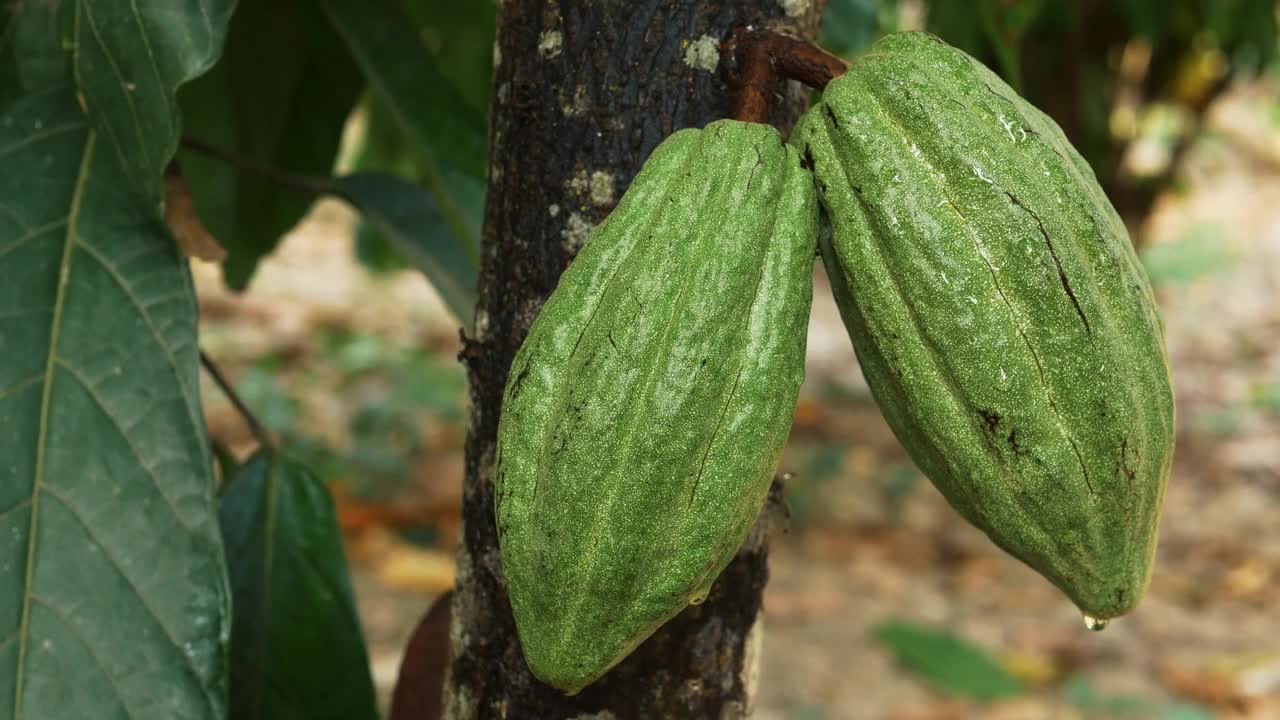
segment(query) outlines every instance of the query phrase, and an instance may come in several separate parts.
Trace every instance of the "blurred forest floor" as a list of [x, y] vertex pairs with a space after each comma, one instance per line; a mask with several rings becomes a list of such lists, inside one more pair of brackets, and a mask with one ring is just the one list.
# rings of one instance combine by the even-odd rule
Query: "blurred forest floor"
[[[1147, 225], [1147, 263], [1166, 321], [1178, 401], [1178, 448], [1166, 502], [1156, 576], [1141, 608], [1098, 634], [1087, 632], [1077, 611], [1055, 588], [999, 550], [957, 516], [913, 467], [884, 424], [863, 381], [820, 270], [811, 325], [808, 373], [795, 428], [780, 469], [796, 473], [786, 488], [791, 517], [773, 539], [758, 717], [764, 720], [1027, 718], [1280, 718], [1280, 303], [1280, 83], [1274, 80], [1237, 87], [1212, 109], [1207, 128], [1187, 157], [1179, 185], [1162, 198]], [[284, 445], [332, 485], [342, 520], [376, 681], [385, 698], [393, 685], [408, 634], [436, 596], [451, 586], [460, 512], [466, 378], [457, 360], [457, 329], [432, 290], [413, 272], [372, 275], [355, 261], [349, 236], [353, 216], [338, 203], [325, 202], [263, 263], [249, 293], [238, 297], [223, 290], [216, 266], [196, 267], [202, 314], [202, 343]], [[206, 406], [212, 434], [242, 454], [254, 443], [233, 409], [206, 380]], [[948, 660], [931, 668], [911, 660], [921, 654]], [[908, 631], [886, 634], [886, 621]]]

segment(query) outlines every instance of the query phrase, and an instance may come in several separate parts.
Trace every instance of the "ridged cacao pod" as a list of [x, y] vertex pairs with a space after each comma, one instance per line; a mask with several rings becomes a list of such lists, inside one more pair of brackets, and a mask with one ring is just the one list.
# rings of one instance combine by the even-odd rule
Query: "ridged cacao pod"
[[773, 127], [720, 120], [701, 130], [679, 130], [655, 149], [625, 195], [561, 278], [514, 360], [505, 391], [496, 457], [496, 516], [504, 573], [524, 654], [534, 675], [572, 693], [607, 671], [686, 605], [701, 600], [742, 543], [762, 505], [792, 422], [803, 371], [819, 210], [811, 178]]
[[998, 544], [1055, 583], [1090, 617], [1103, 621], [1132, 609], [1144, 592], [1151, 573], [1158, 523], [1174, 442], [1174, 404], [1163, 333], [1150, 286], [1120, 219], [1084, 161], [1055, 124], [979, 62], [929, 34], [901, 33], [882, 38], [841, 77], [832, 82], [792, 136], [813, 171], [833, 232], [820, 251], [865, 377], [889, 424], [914, 461], [959, 512]]

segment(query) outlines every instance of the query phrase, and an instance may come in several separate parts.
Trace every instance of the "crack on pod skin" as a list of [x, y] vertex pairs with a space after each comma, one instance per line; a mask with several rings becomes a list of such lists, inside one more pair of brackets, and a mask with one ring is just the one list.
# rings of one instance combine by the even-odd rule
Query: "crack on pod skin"
[[1083, 456], [1075, 439], [1066, 434], [1067, 439], [1071, 445], [1080, 465], [1085, 483], [1089, 490], [1091, 496], [1096, 496], [1097, 494], [1090, 480]]
[[507, 398], [511, 401], [516, 400], [522, 391], [524, 383], [530, 373], [529, 363], [525, 362], [514, 382]]
[[830, 105], [831, 104], [823, 104], [824, 111], [830, 120], [833, 126], [839, 127], [838, 119]]
[[634, 285], [628, 285], [628, 294], [630, 298], [637, 306], [642, 314], [646, 308], [645, 304], [641, 299], [639, 295], [636, 291]]
[[[728, 409], [732, 403], [738, 387], [742, 372], [741, 365], [735, 375], [735, 380], [718, 417], [717, 421], [703, 454], [689, 496], [689, 505], [693, 504], [697, 490], [703, 475], [707, 461], [716, 438], [719, 433]], [[703, 359], [702, 365], [706, 365], [706, 359]]]
[[1129, 437], [1127, 434], [1122, 441], [1120, 452], [1120, 467], [1121, 471], [1126, 478], [1132, 491], [1136, 478], [1136, 472], [1130, 465], [1128, 461], [1129, 443]]
[[[734, 383], [727, 397], [716, 426], [708, 440], [697, 474], [690, 492], [689, 504], [692, 504], [702, 477], [708, 457], [718, 435], [725, 415], [737, 391], [743, 368], [744, 363], [740, 363], [735, 378]], [[746, 317], [752, 317], [757, 303], [760, 299], [760, 288], [765, 276], [765, 266], [761, 264], [752, 297], [751, 303], [747, 310]], [[770, 225], [776, 228], [777, 218], [777, 212], [776, 208]], [[699, 372], [706, 364], [708, 359], [704, 357], [699, 367]], [[759, 147], [755, 145], [758, 161], [760, 160]]]
[[815, 167], [815, 163], [811, 148], [806, 142], [801, 159], [800, 164], [803, 169], [813, 172]]
[[[1023, 329], [1015, 324], [1014, 327], [1026, 345], [1036, 366], [1039, 379], [1046, 392], [1045, 396], [1048, 404], [1057, 419], [1060, 430], [1071, 445], [1081, 468], [1083, 477], [1091, 497], [1096, 497], [1096, 492], [1088, 476], [1087, 469], [1077, 443], [1066, 431], [1063, 415], [1049, 390], [1048, 380], [1038, 353]], [[940, 358], [946, 356], [932, 339], [925, 334], [914, 307], [906, 301], [906, 296], [902, 288], [891, 275], [891, 281], [908, 311], [908, 315], [917, 328], [918, 334], [935, 357]], [[909, 138], [909, 133], [888, 113], [882, 110], [873, 95], [870, 103], [887, 122], [895, 127], [903, 138]], [[947, 365], [943, 363], [937, 363], [942, 373], [941, 378], [958, 394], [960, 385], [955, 377], [951, 374]], [[997, 290], [1005, 301], [1007, 307], [1016, 320], [1017, 316], [995, 277], [995, 273], [984, 253], [979, 252], [979, 256], [983, 258], [993, 276]], [[848, 181], [848, 186], [854, 190], [858, 203], [869, 209], [870, 204], [862, 194], [861, 188]], [[970, 224], [950, 197], [944, 196], [948, 203], [964, 222], [965, 227], [969, 228]], [[849, 180], [850, 176], [842, 163], [837, 163], [844, 177]], [[945, 179], [945, 175], [933, 168], [934, 173]], [[837, 127], [828, 129], [828, 133], [838, 131]], [[932, 167], [931, 163], [925, 161], [926, 166]], [[951, 99], [962, 107], [966, 106]], [[868, 213], [868, 217], [874, 217], [873, 214]], [[1038, 216], [1032, 214], [1038, 222]], [[813, 163], [812, 154], [809, 161]], [[968, 231], [972, 238], [972, 230]], [[975, 243], [979, 242], [974, 237]]]
[[[1042, 385], [1048, 388], [1048, 384], [1038, 354], [1022, 326], [1016, 323], [1018, 315], [999, 281], [995, 268], [991, 264], [984, 247], [975, 234], [969, 231], [979, 255], [990, 273], [994, 285], [1010, 314], [1015, 320], [1014, 328], [1027, 347], [1035, 362]], [[956, 204], [948, 197], [946, 200], [948, 204], [964, 222], [967, 231], [970, 226], [969, 220]], [[1056, 407], [1050, 396], [1049, 402], [1056, 412]], [[855, 187], [855, 191], [860, 194], [861, 190]]]
[[747, 191], [750, 191], [756, 175], [756, 171], [763, 166], [763, 157], [758, 145], [754, 145], [753, 148], [756, 154], [757, 158], [756, 164], [752, 168], [746, 187]]
[[[828, 191], [828, 187], [826, 183], [818, 177], [816, 170], [816, 164], [810, 146], [806, 142], [800, 161], [800, 167], [810, 172], [813, 181], [820, 194], [825, 196]], [[816, 252], [820, 256], [821, 252], [820, 247]]]
[[1015, 206], [1026, 212], [1035, 220], [1055, 264], [1060, 281], [1086, 331], [1086, 334], [1092, 338], [1092, 331], [1088, 320], [1072, 288], [1053, 243], [1039, 215], [1025, 205], [1012, 193], [1007, 190], [1002, 190]]

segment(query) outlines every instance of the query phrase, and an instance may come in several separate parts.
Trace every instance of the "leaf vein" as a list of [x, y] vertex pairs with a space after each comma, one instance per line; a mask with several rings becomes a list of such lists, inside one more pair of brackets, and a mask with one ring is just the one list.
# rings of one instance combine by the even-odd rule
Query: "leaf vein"
[[0, 249], [0, 258], [33, 239], [41, 236], [43, 233], [65, 227], [68, 221], [64, 218], [45, 225], [34, 228], [29, 228], [23, 227], [23, 235]]
[[116, 676], [111, 673], [99, 652], [61, 610], [55, 606], [51, 602], [38, 595], [32, 595], [32, 602], [43, 607], [61, 623], [81, 644], [88, 652], [103, 675], [109, 682], [122, 706], [131, 717], [137, 715], [126, 700], [126, 696]]
[[118, 575], [124, 580], [145, 611], [162, 631], [170, 643], [184, 659], [183, 667], [188, 671], [199, 687], [203, 684], [190, 656], [183, 651], [181, 644], [168, 626], [163, 621], [148, 599], [142, 592], [136, 581], [125, 570], [111, 547], [100, 539], [99, 533], [85, 518], [78, 505], [50, 486], [45, 489], [49, 496], [57, 500], [83, 528], [88, 536], [95, 542]]
[[[45, 376], [40, 373], [38, 373], [0, 390], [0, 400], [2, 400], [10, 395], [20, 392], [29, 386], [38, 382]], [[0, 513], [1, 518], [4, 513]]]
[[[88, 2], [81, 0], [77, 5], [77, 21], [80, 15], [79, 9], [84, 8], [84, 14], [90, 30], [99, 48], [122, 88], [126, 90], [123, 95], [133, 119], [138, 142], [135, 148], [145, 156], [149, 154], [148, 145], [141, 134], [144, 123], [140, 116], [132, 95], [126, 88], [129, 83], [124, 77], [116, 60], [109, 50], [94, 20], [92, 12], [87, 8]], [[80, 36], [77, 22], [75, 41], [75, 57], [76, 77], [82, 93], [87, 95], [85, 84], [80, 76], [81, 68], [81, 49], [85, 43]], [[104, 121], [99, 129], [105, 130], [110, 135], [118, 156], [125, 147], [117, 134], [115, 126]], [[149, 168], [151, 165], [149, 157], [144, 157], [143, 161]]]
[[19, 141], [0, 149], [0, 157], [5, 156], [31, 145], [67, 132], [85, 129], [85, 124], [82, 120], [72, 124], [56, 126], [43, 131], [31, 134]]
[[51, 414], [53, 378], [61, 329], [62, 314], [66, 298], [77, 225], [95, 149], [95, 135], [91, 130], [87, 135], [71, 197], [55, 296], [48, 348], [43, 376], [45, 380], [41, 399], [39, 427], [36, 452], [36, 466], [32, 484], [30, 505], [31, 519], [28, 527], [27, 552], [21, 614], [19, 624], [19, 651], [16, 665], [14, 691], [14, 717], [23, 718], [26, 659], [29, 641], [31, 598], [38, 541], [40, 494], [45, 488], [46, 457], [49, 433], [49, 419]]
[[3, 519], [10, 514], [31, 504], [32, 498], [27, 497], [21, 499], [14, 505], [0, 512], [0, 519]]
[[133, 441], [130, 432], [107, 405], [88, 378], [80, 371], [68, 363], [65, 358], [58, 357], [55, 362], [78, 382], [112, 424], [126, 444], [139, 465], [149, 477], [157, 492], [165, 501], [179, 524], [185, 529], [195, 534], [202, 534], [198, 528], [188, 523], [178, 510], [172, 499], [164, 492], [163, 487], [153, 467], [147, 463], [142, 454]]
[[94, 246], [80, 238], [78, 245], [104, 268], [125, 294], [142, 317], [152, 336], [164, 353], [167, 364], [172, 371], [188, 413], [193, 436], [202, 433], [202, 424], [195, 418], [194, 409], [198, 405], [189, 394], [189, 388], [182, 381], [182, 376], [174, 352], [175, 348], [171, 346], [153, 320], [148, 305], [144, 304], [132, 286], [115, 265]]

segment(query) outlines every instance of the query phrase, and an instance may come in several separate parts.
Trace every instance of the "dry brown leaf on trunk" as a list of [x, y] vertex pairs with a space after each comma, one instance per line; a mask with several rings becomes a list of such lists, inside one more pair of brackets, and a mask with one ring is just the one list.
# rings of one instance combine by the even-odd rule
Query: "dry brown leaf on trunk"
[[170, 162], [165, 173], [165, 221], [173, 234], [184, 256], [214, 262], [221, 262], [226, 258], [227, 252], [208, 231], [202, 223], [195, 209], [192, 199], [190, 189], [176, 162]]

